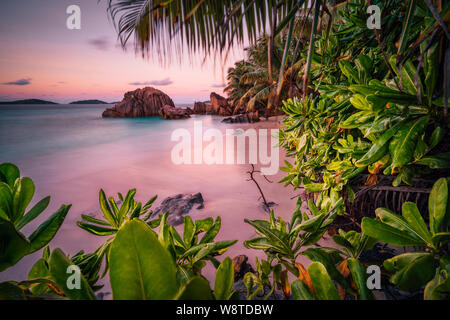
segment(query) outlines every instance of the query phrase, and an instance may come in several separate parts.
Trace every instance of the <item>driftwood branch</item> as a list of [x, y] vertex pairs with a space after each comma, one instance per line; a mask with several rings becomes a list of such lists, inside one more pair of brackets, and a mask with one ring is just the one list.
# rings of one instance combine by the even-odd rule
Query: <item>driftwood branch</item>
[[[257, 187], [263, 201], [264, 206], [266, 207], [269, 212], [270, 210], [270, 206], [266, 199], [266, 198], [260, 186], [254, 177], [255, 172], [256, 173], [260, 173], [260, 171], [255, 170], [255, 168], [254, 164], [251, 164], [251, 171], [246, 172], [248, 173], [250, 177], [247, 181], [253, 181]], [[263, 175], [265, 179], [269, 182], [272, 182], [270, 181]]]

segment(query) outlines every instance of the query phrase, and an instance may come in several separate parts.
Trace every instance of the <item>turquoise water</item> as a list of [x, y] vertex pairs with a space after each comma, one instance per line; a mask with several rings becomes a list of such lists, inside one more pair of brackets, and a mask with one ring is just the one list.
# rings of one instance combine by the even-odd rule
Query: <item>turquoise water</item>
[[100, 105], [0, 105], [0, 162], [13, 162], [36, 156], [77, 148], [89, 147], [113, 142], [132, 137], [154, 132], [154, 133], [169, 132], [181, 124], [180, 121], [174, 122], [165, 121], [158, 117], [133, 119], [103, 119], [101, 115], [104, 109], [110, 106]]

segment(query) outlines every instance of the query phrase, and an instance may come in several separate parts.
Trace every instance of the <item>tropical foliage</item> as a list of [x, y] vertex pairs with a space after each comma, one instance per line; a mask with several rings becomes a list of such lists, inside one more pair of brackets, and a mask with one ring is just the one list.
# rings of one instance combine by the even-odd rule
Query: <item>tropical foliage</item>
[[50, 200], [50, 196], [39, 201], [31, 208], [27, 210], [35, 192], [35, 187], [32, 179], [25, 177], [20, 177], [20, 171], [16, 166], [10, 163], [4, 163], [0, 165], [0, 272], [14, 265], [25, 256], [35, 252], [47, 245], [53, 238], [61, 226], [71, 206], [72, 205], [64, 205], [44, 222], [27, 237], [21, 231], [24, 227], [38, 217], [48, 207]]

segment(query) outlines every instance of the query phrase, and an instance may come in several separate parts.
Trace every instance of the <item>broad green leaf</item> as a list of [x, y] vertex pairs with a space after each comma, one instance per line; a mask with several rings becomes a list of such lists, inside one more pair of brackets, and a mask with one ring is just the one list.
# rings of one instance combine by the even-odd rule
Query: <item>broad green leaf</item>
[[217, 270], [216, 275], [214, 287], [214, 295], [217, 300], [228, 300], [231, 296], [233, 292], [234, 276], [234, 268], [233, 263], [231, 259], [227, 257], [220, 265]]
[[5, 221], [0, 220], [0, 272], [14, 265], [29, 253], [31, 247], [29, 242], [21, 233], [17, 231], [12, 223]]
[[406, 253], [384, 261], [384, 265], [387, 270], [392, 272], [397, 271], [389, 280], [401, 290], [410, 291], [418, 289], [432, 279], [435, 273], [434, 260], [433, 255], [428, 253]]
[[71, 274], [67, 272], [69, 267], [73, 264], [60, 249], [56, 249], [51, 252], [49, 263], [49, 269], [52, 280], [54, 280], [58, 286], [63, 291], [66, 296], [72, 300], [94, 300], [96, 299], [95, 295], [84, 276], [80, 273], [80, 289], [75, 288], [69, 289], [67, 285], [68, 283], [68, 279]]
[[62, 205], [60, 209], [44, 222], [30, 235], [29, 239], [31, 244], [31, 248], [30, 253], [34, 252], [42, 248], [48, 244], [54, 237], [64, 221], [67, 214], [71, 207], [71, 205]]
[[297, 279], [291, 283], [291, 287], [293, 298], [296, 300], [317, 300], [315, 295], [310, 291], [306, 284], [304, 284], [302, 280]]
[[[400, 216], [385, 208], [379, 208], [375, 210], [376, 216], [385, 224], [402, 231], [407, 235], [420, 241], [426, 244], [426, 240], [418, 233], [416, 231], [409, 223], [404, 217]], [[411, 215], [415, 214], [409, 210], [406, 210], [407, 215], [413, 222], [414, 218]], [[411, 209], [407, 204], [407, 209]]]
[[361, 224], [362, 230], [365, 234], [380, 241], [390, 244], [400, 246], [422, 246], [425, 244], [416, 238], [412, 237], [405, 232], [376, 220], [364, 217]]
[[428, 229], [426, 224], [418, 209], [416, 204], [411, 202], [405, 202], [402, 207], [402, 214], [403, 218], [407, 221], [408, 225], [414, 230], [416, 234], [420, 236], [423, 240], [429, 244], [432, 244], [432, 236]]
[[[433, 186], [429, 197], [428, 204], [430, 227], [432, 234], [438, 233], [442, 223], [444, 220], [447, 212], [448, 192], [448, 188], [447, 181], [444, 177], [435, 182]], [[441, 226], [444, 228], [447, 226]]]
[[208, 281], [203, 278], [199, 277], [194, 277], [187, 282], [180, 290], [176, 296], [174, 300], [212, 300], [213, 298], [209, 285]]
[[314, 287], [316, 291], [316, 294], [319, 300], [339, 300], [340, 298], [338, 292], [331, 279], [325, 267], [320, 262], [314, 262], [308, 267], [308, 271], [312, 281]]
[[162, 247], [155, 234], [148, 225], [138, 219], [133, 219], [122, 226], [119, 230], [111, 246], [109, 259], [110, 261], [110, 278], [113, 294], [113, 298], [119, 300], [162, 300], [173, 299], [178, 291], [178, 287], [176, 279], [176, 270], [174, 262], [168, 251]]
[[20, 172], [18, 168], [14, 164], [10, 163], [4, 163], [0, 164], [0, 181], [4, 182], [12, 188], [14, 186], [16, 179], [20, 178]]

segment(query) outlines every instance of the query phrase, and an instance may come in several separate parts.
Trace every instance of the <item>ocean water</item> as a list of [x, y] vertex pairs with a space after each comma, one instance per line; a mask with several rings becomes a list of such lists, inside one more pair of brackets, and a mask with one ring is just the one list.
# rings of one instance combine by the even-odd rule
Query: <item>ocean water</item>
[[[204, 130], [214, 127], [223, 130], [230, 128], [237, 129], [278, 127], [280, 118], [254, 125], [223, 124], [220, 117], [208, 116], [196, 116], [182, 120], [163, 120], [159, 117], [128, 119], [104, 119], [100, 116], [107, 105], [0, 105], [0, 163], [12, 162], [20, 168], [22, 176], [30, 176], [37, 187], [31, 206], [45, 196], [51, 195], [50, 205], [44, 213], [22, 230], [27, 236], [63, 204], [72, 204], [70, 211], [57, 235], [50, 244], [52, 249], [59, 247], [70, 256], [81, 250], [92, 253], [106, 238], [94, 236], [75, 226], [82, 213], [101, 217], [98, 201], [99, 190], [103, 188], [107, 196], [116, 196], [117, 192], [125, 193], [132, 188], [137, 188], [136, 200], [144, 202], [157, 194], [156, 208], [164, 198], [181, 193], [194, 193], [201, 192], [205, 201], [205, 208], [192, 213], [192, 219], [221, 216], [223, 226], [216, 240], [239, 240], [237, 244], [228, 250], [228, 256], [232, 257], [245, 252], [253, 262], [255, 256], [261, 256], [260, 252], [244, 250], [243, 241], [256, 236], [253, 228], [243, 222], [244, 218], [255, 219], [265, 219], [268, 215], [262, 208], [259, 194], [254, 184], [248, 181], [249, 165], [176, 165], [171, 160], [171, 151], [176, 142], [170, 141], [173, 130], [184, 128], [192, 132], [194, 121], [201, 120]], [[274, 183], [269, 183], [261, 177], [259, 181], [267, 199], [277, 203], [276, 214], [288, 220], [295, 206], [294, 191], [277, 183], [284, 175], [280, 173], [269, 178]], [[42, 252], [36, 252], [0, 274], [0, 280], [25, 280], [32, 264], [41, 256]], [[205, 277], [212, 279], [214, 273], [211, 268], [206, 268]], [[106, 293], [109, 289], [108, 280], [104, 279]]]
[[[31, 157], [72, 149], [95, 146], [119, 141], [136, 136], [148, 134], [159, 136], [169, 133], [181, 123], [170, 123], [158, 117], [133, 119], [102, 119], [101, 114], [108, 105], [0, 105], [0, 161], [16, 161]], [[160, 144], [160, 140], [152, 139], [155, 144]]]

